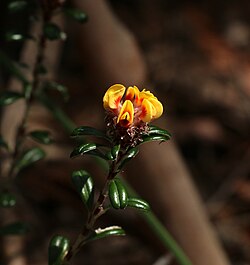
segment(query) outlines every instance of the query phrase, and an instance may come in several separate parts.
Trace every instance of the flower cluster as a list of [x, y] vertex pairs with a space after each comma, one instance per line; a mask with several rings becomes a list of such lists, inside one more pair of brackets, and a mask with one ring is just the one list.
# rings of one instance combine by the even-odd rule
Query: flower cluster
[[162, 115], [163, 111], [163, 107], [160, 101], [149, 91], [144, 90], [140, 91], [136, 86], [131, 86], [127, 88], [120, 84], [115, 84], [108, 89], [105, 94], [103, 98], [103, 105], [107, 112], [107, 123], [111, 134], [116, 136], [116, 138], [120, 138], [124, 140], [125, 137], [129, 142], [133, 142], [137, 141], [139, 136], [147, 131], [147, 124], [153, 120], [158, 118]]

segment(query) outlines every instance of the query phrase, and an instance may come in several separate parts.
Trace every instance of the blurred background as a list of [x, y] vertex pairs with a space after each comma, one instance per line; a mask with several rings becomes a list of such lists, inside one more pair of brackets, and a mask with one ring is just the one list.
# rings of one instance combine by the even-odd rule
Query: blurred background
[[[59, 53], [52, 60], [54, 65], [51, 69], [51, 76], [69, 88], [70, 99], [65, 103], [54, 94], [55, 102], [62, 107], [76, 125], [103, 126], [102, 98], [106, 89], [115, 82], [136, 85], [154, 89], [165, 109], [161, 122], [173, 135], [172, 141], [179, 152], [196, 190], [200, 195], [203, 206], [222, 247], [231, 263], [237, 265], [250, 264], [250, 179], [250, 152], [249, 148], [250, 110], [250, 2], [246, 0], [236, 1], [175, 1], [113, 0], [107, 2], [113, 17], [123, 25], [116, 35], [125, 28], [133, 42], [127, 42], [126, 38], [117, 46], [111, 28], [107, 26], [110, 22], [109, 18], [100, 16], [102, 27], [92, 28], [89, 34], [87, 26], [96, 19], [90, 16], [95, 7], [85, 8], [90, 21], [83, 25], [78, 25], [66, 18], [59, 18], [58, 22], [69, 36], [63, 44], [50, 44], [56, 46], [47, 57], [47, 63], [55, 51]], [[68, 156], [74, 145], [60, 124], [56, 123], [53, 117], [39, 105], [35, 104], [30, 117], [31, 127], [41, 126], [50, 129], [56, 140], [55, 147], [48, 150], [48, 159], [35, 167], [26, 170], [17, 182], [17, 187], [29, 203], [29, 209], [18, 213], [22, 218], [35, 220], [36, 235], [26, 237], [25, 241], [28, 264], [45, 264], [48, 241], [52, 234], [61, 233], [74, 237], [81, 228], [81, 223], [84, 218], [84, 210], [70, 182], [71, 172], [81, 167], [87, 167], [96, 177], [97, 184], [101, 185], [103, 172], [91, 159], [69, 161]], [[157, 238], [148, 229], [144, 221], [133, 212], [111, 213], [101, 221], [105, 224], [116, 223], [123, 225], [129, 236], [124, 238], [109, 238], [89, 244], [75, 260], [76, 264], [156, 264], [174, 264], [169, 255], [165, 256], [165, 250]], [[6, 8], [8, 0], [0, 2], [0, 38], [1, 50], [14, 60], [21, 61], [25, 46], [24, 42], [6, 42], [6, 32], [13, 28], [26, 31], [30, 24], [23, 16], [9, 15]], [[0, 89], [5, 90], [9, 83], [10, 75], [4, 68], [0, 80]], [[90, 40], [94, 34], [103, 36], [95, 47]], [[123, 63], [125, 55], [134, 58], [130, 64]], [[159, 214], [161, 211], [153, 200], [153, 207]], [[74, 0], [71, 5], [81, 6], [80, 1]], [[138, 162], [139, 167], [138, 171], [143, 170], [143, 164]], [[26, 58], [34, 51], [28, 50]], [[116, 54], [125, 54], [121, 58]], [[166, 259], [159, 260], [162, 255]]]

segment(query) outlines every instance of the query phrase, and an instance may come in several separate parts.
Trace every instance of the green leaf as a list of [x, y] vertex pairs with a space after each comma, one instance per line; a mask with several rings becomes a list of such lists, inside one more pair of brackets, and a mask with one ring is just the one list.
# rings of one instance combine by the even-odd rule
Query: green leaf
[[44, 131], [36, 130], [37, 131], [33, 131], [29, 133], [30, 137], [36, 141], [43, 144], [51, 144], [53, 142], [49, 132], [48, 131]]
[[97, 144], [93, 143], [88, 143], [86, 144], [82, 144], [73, 150], [70, 155], [71, 158], [81, 155], [82, 155], [91, 151], [97, 149]]
[[64, 9], [65, 14], [69, 15], [68, 16], [81, 23], [87, 22], [88, 20], [88, 16], [82, 11], [78, 9], [69, 8], [65, 9], [67, 8]]
[[77, 170], [79, 171], [74, 171], [72, 174], [72, 181], [75, 187], [80, 195], [82, 199], [82, 200], [87, 207], [88, 209], [92, 206], [94, 198], [94, 187], [93, 180], [88, 172], [87, 172], [83, 170]]
[[139, 150], [137, 147], [133, 147], [135, 148], [130, 148], [126, 153], [126, 154], [121, 161], [119, 167], [118, 165], [118, 170], [121, 170], [127, 162], [128, 162], [138, 154]]
[[69, 250], [70, 246], [70, 240], [65, 237], [59, 235], [55, 235], [51, 240], [49, 244], [48, 255], [48, 264], [51, 265], [62, 265], [63, 263], [63, 261]]
[[92, 127], [86, 126], [81, 126], [73, 130], [73, 132], [71, 134], [72, 137], [82, 136], [86, 136], [86, 135], [90, 136], [94, 136], [105, 139], [106, 140], [111, 141], [109, 137], [102, 131]]
[[59, 27], [59, 26], [53, 23], [46, 23], [44, 27], [44, 34], [47, 39], [48, 37], [48, 39], [53, 41], [54, 40], [64, 40], [66, 39], [66, 35], [65, 32], [62, 31]]
[[0, 137], [0, 148], [3, 148], [7, 150], [9, 149], [7, 144], [5, 140], [3, 138], [1, 134]]
[[171, 136], [171, 134], [166, 130], [153, 125], [151, 125], [149, 126], [149, 130], [148, 134], [151, 135], [162, 135], [170, 138]]
[[111, 153], [113, 160], [116, 160], [118, 156], [120, 149], [120, 145], [118, 145], [114, 146], [111, 150]]
[[14, 167], [16, 172], [17, 172], [30, 165], [35, 162], [40, 160], [45, 157], [45, 153], [42, 149], [38, 147], [34, 147], [34, 148], [29, 149], [24, 153], [23, 154], [20, 159], [16, 162], [15, 167]]
[[5, 36], [6, 41], [10, 42], [11, 41], [21, 41], [26, 40], [28, 39], [33, 40], [35, 39], [31, 36], [27, 34], [24, 34], [19, 32], [9, 31], [11, 32], [7, 32]]
[[14, 13], [24, 10], [28, 5], [27, 1], [20, 0], [18, 1], [11, 1], [8, 5], [8, 10], [12, 13]]
[[16, 222], [14, 223], [13, 223], [6, 225], [5, 226], [0, 228], [0, 235], [4, 236], [9, 235], [23, 235], [28, 233], [30, 229], [27, 223], [20, 222]]
[[100, 228], [95, 230], [93, 234], [89, 237], [87, 241], [91, 241], [103, 238], [110, 236], [125, 236], [125, 232], [121, 227], [117, 226], [112, 226], [102, 229]]
[[143, 135], [142, 140], [139, 144], [142, 144], [147, 142], [156, 141], [164, 142], [169, 140], [171, 138], [168, 136], [156, 134], [155, 135], [153, 134], [151, 135], [144, 136]]
[[69, 98], [68, 88], [63, 85], [56, 82], [47, 82], [46, 81], [44, 89], [45, 88], [47, 90], [55, 90], [59, 92], [63, 97], [66, 102]]
[[33, 87], [32, 86], [30, 83], [24, 83], [23, 86], [23, 92], [26, 99], [29, 99], [31, 95]]
[[110, 202], [113, 208], [118, 209], [123, 209], [127, 206], [128, 202], [128, 197], [127, 192], [125, 188], [122, 184], [119, 179], [115, 179], [111, 181], [109, 185], [109, 194], [108, 192]]
[[26, 78], [16, 65], [13, 62], [5, 53], [0, 50], [0, 65], [1, 65], [11, 74], [17, 78], [25, 84], [29, 84], [28, 80]]
[[146, 211], [149, 211], [150, 209], [150, 208], [149, 204], [145, 201], [141, 199], [135, 198], [130, 198], [129, 197], [127, 206], [135, 208]]
[[24, 98], [24, 95], [23, 94], [11, 91], [5, 91], [7, 92], [3, 92], [0, 97], [0, 106], [8, 105], [13, 103], [19, 99]]
[[2, 192], [4, 193], [0, 193], [0, 206], [6, 208], [12, 207], [15, 206], [16, 202], [16, 198], [11, 194], [7, 192]]

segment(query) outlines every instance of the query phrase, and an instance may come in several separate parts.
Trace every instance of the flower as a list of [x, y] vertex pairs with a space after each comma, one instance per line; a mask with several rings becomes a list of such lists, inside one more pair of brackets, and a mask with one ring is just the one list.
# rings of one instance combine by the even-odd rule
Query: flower
[[110, 87], [106, 92], [103, 98], [103, 104], [108, 113], [114, 116], [115, 122], [118, 126], [127, 128], [131, 126], [136, 126], [142, 123], [148, 123], [155, 119], [159, 118], [163, 112], [163, 107], [161, 103], [151, 92], [144, 89], [141, 91], [135, 86], [131, 86], [126, 89], [123, 85], [119, 84], [115, 84]]
[[138, 142], [142, 141], [142, 136], [148, 133], [148, 123], [155, 119], [159, 118], [163, 112], [163, 107], [160, 101], [149, 91], [144, 90], [140, 91], [136, 86], [131, 86], [127, 88], [120, 84], [115, 84], [110, 87], [106, 92], [103, 98], [103, 105], [107, 112], [106, 120], [108, 129], [107, 132], [109, 136], [111, 136], [115, 143], [119, 143], [125, 146], [136, 146]]

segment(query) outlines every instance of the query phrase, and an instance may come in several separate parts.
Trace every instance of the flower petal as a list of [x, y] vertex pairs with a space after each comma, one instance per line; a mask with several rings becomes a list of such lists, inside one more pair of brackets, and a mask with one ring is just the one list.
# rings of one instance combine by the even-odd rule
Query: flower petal
[[133, 103], [134, 101], [137, 102], [138, 100], [140, 91], [139, 90], [136, 86], [131, 87], [130, 85], [127, 90], [125, 99], [127, 100], [131, 100]]
[[163, 107], [160, 101], [159, 102], [157, 98], [150, 98], [148, 99], [153, 106], [154, 108], [153, 119], [157, 119], [158, 118], [162, 115], [163, 111]]
[[122, 126], [125, 127], [127, 127], [133, 123], [134, 117], [134, 108], [132, 102], [130, 100], [126, 100], [123, 104], [118, 117], [117, 122], [118, 123]]
[[140, 115], [140, 119], [144, 122], [149, 122], [151, 121], [153, 117], [153, 113], [155, 112], [154, 107], [150, 101], [146, 99], [145, 98], [142, 102], [141, 109], [142, 109], [142, 113]]
[[114, 84], [116, 85], [112, 85], [106, 92], [103, 98], [103, 105], [105, 109], [117, 109], [119, 105], [120, 101], [123, 96], [126, 89], [123, 85], [119, 84]]

